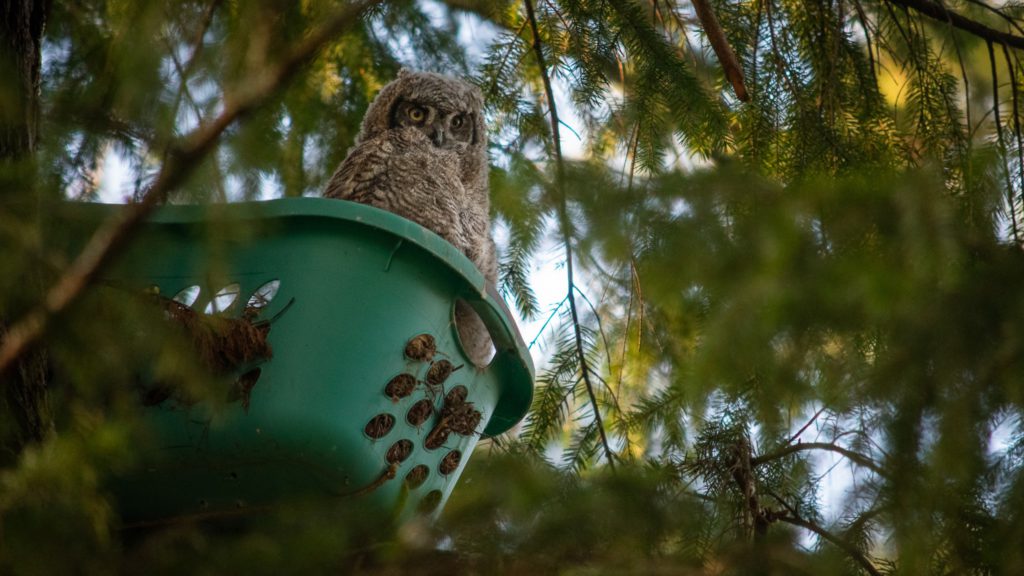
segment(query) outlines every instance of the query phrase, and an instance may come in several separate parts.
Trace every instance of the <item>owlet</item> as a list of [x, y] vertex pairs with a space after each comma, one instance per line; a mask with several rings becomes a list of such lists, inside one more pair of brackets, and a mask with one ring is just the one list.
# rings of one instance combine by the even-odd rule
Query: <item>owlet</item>
[[[478, 89], [464, 81], [434, 73], [403, 70], [395, 80], [385, 86], [369, 106], [354, 145], [331, 178], [323, 195], [367, 204], [389, 211], [413, 221], [436, 233], [460, 250], [480, 269], [489, 284], [496, 283], [497, 269], [494, 243], [490, 233], [487, 147], [486, 134], [482, 112], [482, 97]], [[461, 303], [456, 308], [456, 318], [464, 346], [470, 358], [480, 365], [492, 355], [492, 343], [481, 321], [469, 307]]]

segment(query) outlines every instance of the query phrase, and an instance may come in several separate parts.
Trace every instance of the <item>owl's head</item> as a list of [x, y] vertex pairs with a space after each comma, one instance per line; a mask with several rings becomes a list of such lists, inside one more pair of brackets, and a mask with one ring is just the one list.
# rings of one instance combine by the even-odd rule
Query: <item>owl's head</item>
[[482, 111], [483, 101], [480, 91], [470, 83], [459, 79], [430, 72], [419, 72], [402, 69], [397, 78], [382, 89], [370, 105], [362, 124], [357, 143], [374, 138], [386, 130], [408, 128], [419, 130], [437, 147], [455, 152], [462, 158], [464, 179], [486, 179], [487, 152], [486, 133]]
[[473, 120], [473, 112], [450, 106], [436, 100], [424, 99], [419, 100], [399, 98], [391, 109], [390, 128], [410, 127], [423, 133], [436, 147], [456, 151], [464, 150], [473, 144], [475, 137], [475, 126]]

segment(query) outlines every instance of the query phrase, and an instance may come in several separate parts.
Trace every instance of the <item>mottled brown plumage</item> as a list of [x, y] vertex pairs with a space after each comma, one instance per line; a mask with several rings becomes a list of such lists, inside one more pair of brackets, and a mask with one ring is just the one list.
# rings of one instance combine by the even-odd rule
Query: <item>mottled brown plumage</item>
[[[323, 196], [359, 202], [387, 210], [413, 221], [436, 233], [460, 250], [479, 268], [488, 283], [494, 284], [498, 278], [494, 244], [490, 234], [487, 147], [480, 92], [469, 83], [440, 74], [402, 70], [396, 80], [384, 87], [369, 107], [354, 145], [327, 185]], [[483, 323], [469, 307], [460, 303], [455, 313], [464, 347], [473, 361], [481, 365], [492, 355], [492, 344]]]
[[415, 222], [433, 231], [458, 248], [468, 244], [460, 216], [460, 198], [455, 194], [437, 192], [451, 190], [461, 194], [463, 187], [456, 169], [458, 159], [452, 152], [436, 149], [424, 134], [414, 129], [406, 127], [385, 132], [352, 148], [345, 160], [333, 176], [323, 196], [349, 200], [382, 208]]

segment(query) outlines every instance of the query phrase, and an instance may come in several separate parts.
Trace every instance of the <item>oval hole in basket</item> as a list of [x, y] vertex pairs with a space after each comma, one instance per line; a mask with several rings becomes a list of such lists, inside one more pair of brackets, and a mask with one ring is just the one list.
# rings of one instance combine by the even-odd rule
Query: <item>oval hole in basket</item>
[[405, 479], [406, 486], [410, 489], [415, 489], [425, 482], [429, 474], [429, 469], [426, 465], [420, 464], [410, 470]]
[[371, 419], [364, 428], [364, 431], [369, 438], [378, 439], [384, 437], [391, 431], [395, 423], [395, 418], [391, 414], [381, 413]]
[[432, 401], [428, 399], [421, 399], [414, 404], [407, 413], [406, 419], [409, 424], [416, 427], [420, 426], [430, 418], [434, 411], [434, 407]]
[[457, 469], [460, 462], [462, 454], [457, 450], [453, 450], [443, 457], [439, 465], [439, 472], [443, 475], [449, 475]]
[[487, 367], [495, 357], [495, 347], [488, 331], [482, 320], [469, 303], [461, 299], [456, 299], [453, 313], [455, 330], [459, 345], [468, 359], [475, 365], [482, 368]]
[[260, 310], [270, 304], [277, 294], [280, 287], [280, 281], [276, 279], [265, 283], [256, 289], [246, 302], [246, 310]]
[[468, 395], [468, 391], [466, 387], [462, 385], [455, 385], [446, 395], [446, 402], [451, 403], [456, 403], [460, 404], [466, 401]]
[[193, 285], [182, 289], [171, 299], [185, 306], [190, 307], [195, 303], [201, 291], [200, 285]]
[[441, 502], [442, 496], [441, 491], [436, 489], [427, 493], [420, 502], [418, 506], [419, 512], [426, 514], [432, 512], [437, 509]]
[[391, 446], [386, 453], [385, 459], [390, 464], [396, 464], [405, 461], [411, 454], [414, 448], [413, 442], [407, 439], [400, 439]]
[[227, 311], [234, 305], [237, 300], [240, 293], [240, 285], [236, 282], [223, 287], [217, 291], [213, 298], [207, 305], [204, 311], [207, 314], [215, 314]]
[[406, 373], [402, 373], [391, 379], [386, 386], [384, 391], [385, 395], [395, 401], [408, 396], [412, 393], [416, 385], [416, 380], [413, 375]]

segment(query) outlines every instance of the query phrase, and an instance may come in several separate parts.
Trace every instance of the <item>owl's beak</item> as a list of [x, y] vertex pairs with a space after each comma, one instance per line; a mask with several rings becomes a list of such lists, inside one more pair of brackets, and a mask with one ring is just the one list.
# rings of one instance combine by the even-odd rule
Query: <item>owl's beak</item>
[[434, 127], [430, 137], [434, 144], [439, 147], [443, 146], [445, 138], [444, 129], [439, 127]]

